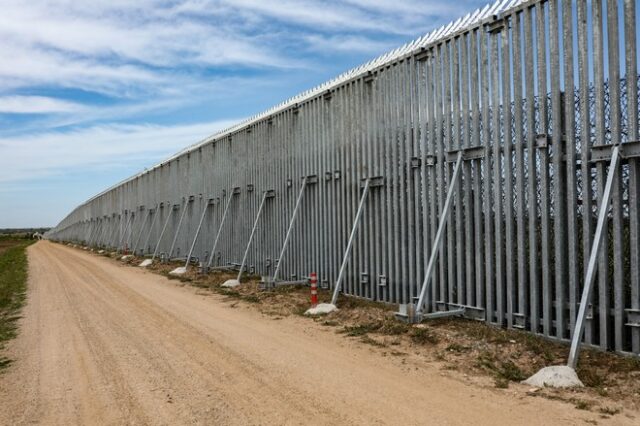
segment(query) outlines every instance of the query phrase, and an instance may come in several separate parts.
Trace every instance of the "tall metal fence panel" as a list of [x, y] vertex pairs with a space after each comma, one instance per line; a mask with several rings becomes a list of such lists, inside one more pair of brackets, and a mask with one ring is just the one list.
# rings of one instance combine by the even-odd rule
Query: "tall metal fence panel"
[[[213, 267], [240, 264], [259, 211], [256, 232], [248, 253], [247, 272], [271, 276], [279, 263], [279, 277], [295, 280], [314, 272], [327, 287], [335, 285], [360, 204], [362, 212], [344, 274], [343, 293], [390, 303], [411, 303], [419, 295], [450, 182], [454, 196], [427, 301], [431, 312], [465, 307], [466, 316], [563, 340], [571, 338], [613, 145], [621, 145], [623, 162], [616, 174], [593, 298], [588, 310], [584, 343], [608, 350], [640, 354], [640, 202], [640, 145], [638, 141], [637, 0], [501, 0], [185, 150], [157, 166], [115, 186], [79, 206], [47, 235], [49, 239], [77, 241], [97, 246], [134, 249], [139, 253], [185, 259], [199, 229], [192, 256]], [[279, 257], [294, 211], [296, 215], [287, 250]], [[461, 158], [459, 179], [452, 181], [456, 159]]]

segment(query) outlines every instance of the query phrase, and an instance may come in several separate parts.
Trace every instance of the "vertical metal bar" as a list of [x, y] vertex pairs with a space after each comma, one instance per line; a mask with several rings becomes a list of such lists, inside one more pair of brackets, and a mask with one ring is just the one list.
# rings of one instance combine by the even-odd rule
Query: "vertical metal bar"
[[[614, 350], [623, 351], [623, 345], [625, 322], [624, 316], [625, 312], [624, 276], [629, 273], [624, 270], [623, 223], [622, 177], [620, 172], [614, 180], [612, 191], [613, 215], [613, 272], [614, 342]], [[621, 142], [621, 108], [620, 85], [620, 56], [618, 14], [618, 0], [607, 0], [607, 12], [609, 75], [609, 93], [610, 115], [609, 127], [611, 143], [617, 144]]]
[[[423, 170], [425, 175], [423, 179], [423, 214], [425, 222], [424, 227], [429, 231], [424, 233], [423, 238], [423, 269], [422, 276], [426, 275], [426, 269], [429, 258], [429, 252], [433, 249], [430, 245], [436, 233], [437, 219], [437, 197], [436, 165], [435, 162], [437, 145], [435, 116], [436, 112], [436, 87], [434, 75], [434, 71], [436, 62], [435, 53], [435, 49], [431, 48], [425, 64], [425, 78], [426, 87], [424, 99], [424, 103], [426, 103], [426, 112], [425, 135], [423, 145], [423, 154], [428, 154], [424, 158]], [[428, 307], [436, 300], [437, 288], [435, 278], [431, 293], [425, 295], [425, 303]], [[418, 289], [418, 296], [421, 290]]]
[[[393, 142], [391, 127], [392, 129], [391, 107], [392, 77], [391, 72], [388, 68], [383, 71], [382, 77], [384, 82], [383, 91], [383, 105], [382, 118], [383, 140], [383, 150], [382, 157], [384, 161], [385, 176], [387, 176], [388, 184], [385, 188], [385, 208], [384, 227], [383, 247], [391, 248], [394, 237], [393, 234], [393, 188], [396, 178], [392, 166], [392, 153], [391, 146]], [[391, 302], [392, 298], [390, 288], [394, 270], [393, 254], [388, 250], [383, 250], [383, 254], [387, 283], [382, 290], [383, 295], [382, 297], [385, 302]]]
[[[475, 280], [474, 257], [475, 244], [474, 233], [474, 213], [472, 199], [473, 191], [472, 162], [464, 162], [463, 167], [464, 199], [464, 213], [461, 212], [462, 220], [464, 220], [465, 270], [465, 276], [466, 280], [465, 284], [466, 290], [462, 304], [472, 306], [473, 302]], [[474, 56], [469, 52], [469, 44], [471, 40], [471, 33], [465, 33], [461, 38], [462, 87], [462, 130], [463, 138], [461, 144], [464, 148], [470, 148], [472, 127], [470, 112], [470, 88], [469, 59]], [[461, 193], [459, 200], [463, 199]]]
[[504, 221], [501, 217], [500, 221], [505, 223], [505, 259], [506, 291], [506, 314], [508, 327], [512, 328], [514, 324], [514, 315], [516, 300], [516, 290], [515, 286], [516, 278], [515, 271], [516, 267], [515, 262], [514, 238], [513, 187], [513, 145], [511, 101], [512, 93], [511, 79], [512, 75], [511, 63], [510, 36], [509, 27], [513, 19], [506, 18], [505, 27], [501, 33], [502, 90], [502, 119], [503, 139], [502, 143], [503, 153], [503, 168], [502, 172], [504, 183]]
[[551, 84], [551, 104], [552, 124], [553, 192], [554, 201], [553, 210], [554, 239], [555, 289], [555, 336], [560, 339], [565, 337], [566, 324], [565, 317], [567, 284], [567, 266], [566, 262], [567, 254], [566, 243], [567, 239], [566, 208], [566, 170], [564, 158], [563, 111], [563, 105], [560, 90], [560, 77], [561, 71], [560, 58], [558, 0], [549, 0], [549, 44]]
[[500, 73], [499, 63], [500, 57], [499, 51], [501, 34], [507, 30], [503, 29], [490, 34], [491, 41], [492, 111], [492, 117], [491, 140], [493, 144], [493, 198], [495, 241], [495, 283], [496, 287], [495, 294], [496, 320], [497, 325], [503, 325], [505, 317], [505, 305], [504, 250], [502, 182], [503, 178], [502, 165], [503, 160], [502, 156], [501, 115], [501, 108], [506, 108], [506, 104], [501, 105]]
[[209, 200], [205, 199], [204, 198], [205, 204], [205, 206], [203, 210], [200, 218], [199, 223], [197, 228], [191, 245], [185, 262], [185, 269], [188, 268], [189, 262], [195, 246], [198, 237], [200, 232], [205, 215], [209, 206]]
[[[472, 161], [472, 185], [473, 199], [472, 198], [473, 209], [474, 249], [472, 253], [474, 258], [475, 289], [474, 300], [467, 303], [479, 308], [484, 306], [484, 251], [482, 219], [482, 178], [481, 173], [482, 161], [478, 159]], [[479, 57], [478, 30], [474, 30], [470, 35], [470, 52], [469, 56], [471, 60], [471, 94], [472, 108], [471, 129], [471, 145], [477, 147], [481, 146], [481, 132], [480, 125], [481, 121], [480, 76], [481, 68], [478, 63]]]
[[416, 308], [416, 312], [419, 316], [423, 311], [425, 298], [428, 291], [431, 276], [435, 266], [435, 262], [441, 245], [443, 233], [447, 224], [450, 206], [455, 192], [462, 162], [462, 151], [458, 151], [457, 157], [452, 176], [447, 193], [446, 200], [441, 214], [437, 232], [432, 246], [431, 253], [427, 267], [425, 277], [421, 289], [420, 294]]
[[183, 205], [183, 210], [180, 217], [174, 236], [170, 249], [168, 253], [168, 260], [170, 260], [172, 256], [174, 248], [180, 232], [181, 226], [182, 223], [185, 215], [188, 208], [189, 199], [185, 198]]
[[[526, 327], [526, 317], [528, 313], [528, 285], [526, 247], [526, 221], [525, 210], [527, 201], [525, 197], [525, 145], [523, 119], [523, 81], [528, 79], [527, 75], [523, 74], [522, 57], [522, 27], [521, 22], [522, 16], [519, 12], [512, 16], [513, 64], [514, 111], [515, 136], [514, 140], [516, 152], [515, 160], [516, 166], [516, 238], [517, 252], [516, 256], [517, 274], [517, 312], [522, 319], [521, 328]], [[528, 48], [525, 43], [524, 49]]]
[[[456, 271], [456, 285], [455, 289], [456, 295], [455, 299], [448, 301], [452, 303], [464, 304], [466, 291], [464, 251], [465, 241], [464, 243], [463, 204], [464, 195], [462, 184], [459, 179], [456, 183], [456, 193], [458, 194], [454, 208], [455, 212], [455, 228], [453, 229], [455, 236], [455, 259], [451, 259], [457, 264]], [[452, 42], [452, 71], [453, 103], [452, 107], [453, 121], [453, 131], [451, 144], [455, 149], [459, 150], [463, 148], [460, 122], [461, 104], [460, 74], [461, 70], [460, 63], [460, 51], [461, 37], [456, 37]]]
[[276, 268], [272, 279], [274, 282], [277, 280], [278, 276], [282, 263], [283, 258], [287, 248], [290, 237], [301, 202], [303, 197], [307, 182], [307, 178], [306, 176], [302, 178], [302, 182], [296, 202], [293, 213], [290, 220], [289, 224], [278, 260]]
[[563, 18], [563, 36], [564, 86], [564, 126], [563, 133], [565, 137], [565, 148], [567, 187], [567, 191], [565, 199], [567, 204], [567, 227], [565, 235], [567, 239], [566, 246], [568, 253], [566, 265], [568, 278], [569, 306], [569, 331], [575, 327], [575, 323], [577, 304], [578, 280], [578, 245], [577, 194], [576, 139], [576, 125], [574, 63], [573, 13], [571, 0], [563, 0], [562, 6]]
[[[538, 217], [537, 186], [538, 179], [537, 168], [537, 159], [535, 111], [535, 85], [533, 76], [529, 75], [525, 80], [526, 106], [526, 118], [527, 126], [526, 133], [528, 173], [527, 180], [528, 247], [529, 281], [530, 331], [538, 334], [540, 321], [539, 300], [540, 279], [539, 272], [539, 260], [537, 226], [539, 222]], [[534, 52], [535, 40], [533, 32], [533, 8], [526, 8], [524, 18], [524, 72], [536, 74], [534, 66]]]
[[343, 258], [337, 280], [335, 285], [331, 303], [335, 305], [341, 288], [344, 277], [344, 275], [348, 262], [353, 244], [354, 239], [358, 229], [360, 221], [364, 208], [365, 203], [369, 190], [370, 179], [366, 179], [364, 185], [363, 191], [358, 208]]
[[482, 122], [483, 136], [486, 153], [483, 166], [484, 196], [485, 242], [485, 311], [486, 321], [490, 323], [494, 322], [495, 315], [494, 306], [494, 284], [495, 280], [494, 271], [494, 231], [492, 189], [491, 138], [490, 89], [489, 49], [490, 35], [484, 26], [480, 32], [481, 75], [481, 83], [482, 107], [483, 113]]
[[403, 176], [398, 173], [398, 164], [400, 163], [399, 142], [400, 135], [399, 134], [398, 123], [400, 119], [399, 102], [399, 79], [400, 79], [398, 66], [397, 65], [390, 68], [391, 84], [391, 112], [390, 116], [391, 128], [390, 150], [391, 166], [391, 171], [390, 178], [393, 184], [393, 193], [391, 202], [392, 206], [392, 237], [393, 251], [391, 254], [393, 261], [392, 278], [390, 285], [391, 303], [398, 303], [401, 298], [402, 275], [401, 252], [401, 221], [400, 202]]
[[149, 214], [153, 214], [153, 218], [147, 236], [143, 245], [143, 255], [145, 251], [144, 248], [148, 247], [149, 240], [152, 234], [153, 230], [156, 220], [159, 215], [159, 203], [157, 203], [155, 208], [152, 213], [151, 209], [149, 213]]
[[[595, 145], [602, 145], [606, 143], [605, 134], [605, 101], [604, 97], [605, 89], [604, 51], [602, 5], [602, 0], [592, 0], [592, 16], [593, 50], [592, 60], [594, 64], [595, 108]], [[608, 333], [610, 321], [609, 279], [608, 240], [607, 231], [602, 235], [602, 250], [600, 254], [598, 271], [599, 315], [599, 344], [602, 349], [606, 349], [610, 346]], [[604, 198], [604, 185], [603, 178], [605, 174], [605, 166], [600, 162], [596, 165], [597, 173], [596, 181], [598, 201]]]
[[[590, 80], [589, 73], [590, 63], [587, 16], [587, 3], [579, 1], [576, 5], [577, 23], [579, 88], [580, 132], [581, 190], [582, 212], [582, 248], [583, 266], [582, 275], [586, 275], [588, 264], [586, 260], [589, 256], [593, 231], [592, 206], [592, 180], [591, 175], [592, 167], [590, 160], [592, 129], [589, 98], [590, 94]], [[593, 340], [594, 332], [591, 320], [585, 326], [585, 341], [590, 344]]]
[[[432, 161], [435, 167], [435, 171], [433, 180], [435, 185], [432, 189], [432, 194], [434, 202], [432, 205], [432, 231], [434, 236], [437, 229], [437, 213], [444, 208], [446, 180], [445, 174], [444, 133], [444, 127], [443, 104], [444, 100], [443, 91], [443, 44], [438, 44], [433, 49], [433, 66], [434, 114], [434, 132], [433, 157]], [[439, 258], [437, 273], [434, 280], [434, 292], [431, 304], [432, 309], [435, 310], [438, 302], [446, 299], [446, 253], [444, 249], [442, 254]], [[430, 250], [434, 249], [432, 246]]]
[[538, 2], [536, 10], [536, 19], [538, 68], [537, 72], [538, 82], [539, 122], [539, 131], [545, 144], [539, 147], [540, 161], [540, 175], [541, 182], [540, 186], [541, 208], [541, 253], [542, 279], [543, 331], [545, 335], [552, 336], [552, 294], [550, 247], [550, 235], [549, 217], [550, 213], [549, 198], [550, 191], [549, 174], [548, 130], [547, 83], [547, 50], [546, 21], [544, 4]]
[[130, 212], [123, 232], [117, 248], [118, 250], [122, 250], [124, 247], [130, 223], [135, 216], [135, 215]]
[[245, 265], [254, 236], [262, 213], [265, 202], [267, 197], [268, 191], [264, 191], [258, 210], [249, 238], [244, 254], [238, 275], [237, 280], [240, 281]]
[[[422, 227], [420, 200], [423, 165], [421, 160], [416, 164], [412, 164], [412, 160], [407, 161], [410, 174], [410, 182], [409, 237], [410, 246], [409, 251], [411, 259], [410, 266], [409, 296], [410, 300], [418, 294], [417, 277], [423, 276], [420, 252], [424, 251], [421, 245], [422, 236], [425, 231]], [[409, 84], [411, 96], [409, 101], [411, 107], [407, 123], [410, 142], [407, 147], [411, 158], [421, 158], [420, 133], [423, 126], [424, 117], [420, 114], [421, 100], [423, 63], [412, 57], [410, 63], [410, 79]]]
[[215, 238], [212, 247], [207, 265], [207, 268], [211, 266], [212, 261], [214, 257], [215, 250], [217, 246], [227, 215], [231, 202], [234, 196], [234, 190], [232, 189], [229, 193], [229, 197], [226, 204]]
[[[445, 151], [451, 151], [455, 148], [452, 131], [453, 111], [452, 87], [451, 78], [452, 80], [451, 47], [452, 41], [448, 40], [443, 43], [443, 54], [444, 70], [443, 74], [444, 86], [444, 100], [443, 104], [445, 117], [444, 118], [445, 127], [444, 132], [444, 147]], [[442, 299], [447, 303], [455, 303], [454, 294], [457, 288], [457, 277], [455, 271], [455, 229], [452, 223], [454, 219], [449, 216], [446, 230], [447, 234], [446, 247], [446, 262], [447, 268], [445, 285], [447, 286], [447, 297]], [[452, 182], [452, 168], [448, 163], [444, 163], [445, 175]]]
[[590, 253], [586, 275], [575, 328], [572, 337], [571, 346], [567, 364], [570, 367], [575, 369], [578, 359], [580, 347], [580, 343], [584, 329], [584, 322], [595, 279], [595, 274], [598, 267], [597, 260], [601, 248], [606, 225], [613, 184], [618, 174], [619, 151], [620, 147], [617, 145], [613, 147], [611, 160], [602, 199], [599, 208], [597, 225], [593, 243]]
[[168, 224], [173, 213], [174, 209], [173, 210], [173, 205], [169, 205], [169, 212], [166, 219], [159, 237], [154, 250], [152, 257], [152, 262], [154, 260], [157, 254], [160, 245]]
[[[624, 0], [625, 62], [626, 66], [625, 79], [627, 94], [627, 125], [628, 141], [638, 140], [638, 119], [637, 68], [636, 11], [636, 0]], [[630, 230], [630, 259], [640, 259], [640, 217], [638, 193], [640, 189], [640, 165], [637, 159], [629, 159], [629, 208]], [[632, 261], [630, 273], [630, 287], [631, 309], [640, 310], [640, 270], [638, 262]], [[631, 351], [640, 354], [640, 329], [636, 327], [631, 330]]]
[[140, 231], [132, 249], [132, 253], [135, 257], [137, 247], [143, 232], [146, 224], [151, 213], [151, 210], [149, 209], [146, 216], [145, 217], [144, 221], [141, 226]]

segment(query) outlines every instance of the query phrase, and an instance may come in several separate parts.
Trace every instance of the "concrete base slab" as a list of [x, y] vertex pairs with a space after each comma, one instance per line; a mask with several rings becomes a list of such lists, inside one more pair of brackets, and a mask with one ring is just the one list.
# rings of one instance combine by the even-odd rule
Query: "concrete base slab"
[[149, 266], [154, 262], [150, 259], [146, 259], [140, 263], [139, 266], [141, 267], [145, 267]]
[[332, 304], [322, 303], [323, 304], [319, 304], [315, 307], [308, 309], [305, 313], [305, 315], [318, 315], [327, 314], [334, 311], [339, 310], [336, 306]]
[[226, 282], [222, 284], [222, 287], [227, 288], [232, 288], [236, 287], [240, 285], [240, 281], [236, 279], [230, 279], [232, 280], [227, 280]]
[[100, 250], [99, 249], [98, 254], [103, 254], [106, 252], [104, 250]]
[[552, 366], [543, 368], [531, 377], [522, 382], [524, 384], [537, 387], [550, 387], [561, 388], [584, 387], [583, 383], [579, 379], [574, 369], [567, 366]]
[[186, 273], [187, 271], [186, 267], [178, 267], [168, 273], [171, 275], [182, 275]]
[[125, 261], [128, 260], [134, 256], [131, 255], [125, 255], [120, 258], [121, 261]]

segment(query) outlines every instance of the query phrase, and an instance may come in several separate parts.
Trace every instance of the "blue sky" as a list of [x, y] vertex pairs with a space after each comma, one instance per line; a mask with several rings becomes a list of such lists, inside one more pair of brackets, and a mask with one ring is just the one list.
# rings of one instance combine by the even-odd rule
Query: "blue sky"
[[56, 0], [0, 0], [0, 139], [0, 227], [54, 226], [79, 203], [109, 186], [157, 162], [188, 145], [400, 45], [486, 4], [488, 0], [431, 0], [283, 0], [270, 2], [266, 0]]

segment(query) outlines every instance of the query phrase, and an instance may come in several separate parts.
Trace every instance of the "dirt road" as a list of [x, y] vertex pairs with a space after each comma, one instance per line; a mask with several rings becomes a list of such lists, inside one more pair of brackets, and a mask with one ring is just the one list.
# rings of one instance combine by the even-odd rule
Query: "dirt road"
[[[386, 357], [302, 318], [287, 318], [277, 321], [246, 308], [230, 306], [217, 295], [206, 294], [145, 271], [118, 265], [113, 261], [49, 242], [40, 242], [29, 248], [30, 270], [29, 293], [19, 338], [12, 343], [9, 355], [17, 361], [0, 378], [0, 424], [213, 424], [477, 424], [583, 424], [586, 419], [599, 419], [595, 413], [579, 411], [565, 403], [478, 388], [442, 376], [436, 368], [418, 368], [393, 357]], [[637, 420], [618, 415], [612, 422], [633, 424]]]

